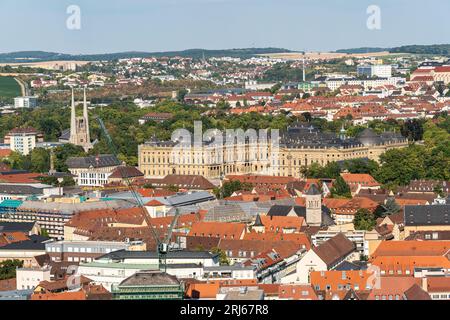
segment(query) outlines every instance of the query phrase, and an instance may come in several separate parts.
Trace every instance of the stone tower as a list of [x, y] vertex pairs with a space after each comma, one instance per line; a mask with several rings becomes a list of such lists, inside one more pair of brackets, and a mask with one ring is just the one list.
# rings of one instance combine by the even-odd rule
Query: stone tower
[[84, 88], [83, 114], [82, 116], [77, 116], [74, 98], [74, 92], [72, 88], [71, 114], [70, 138], [69, 142], [75, 145], [81, 146], [86, 152], [93, 148], [90, 138], [89, 127], [88, 113], [86, 97], [86, 88]]
[[306, 221], [309, 226], [321, 226], [322, 222], [322, 207], [321, 200], [322, 194], [318, 188], [315, 184], [311, 184], [310, 188], [309, 188], [305, 194], [306, 202]]

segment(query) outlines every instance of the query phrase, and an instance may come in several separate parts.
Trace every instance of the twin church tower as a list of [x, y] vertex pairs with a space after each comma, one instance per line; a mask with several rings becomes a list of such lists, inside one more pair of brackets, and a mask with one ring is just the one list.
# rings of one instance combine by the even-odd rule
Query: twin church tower
[[71, 112], [70, 132], [69, 143], [79, 146], [83, 147], [86, 152], [93, 148], [93, 144], [91, 143], [90, 136], [89, 126], [88, 111], [86, 97], [86, 87], [84, 87], [83, 112], [82, 116], [77, 116], [75, 103], [74, 92], [73, 87], [72, 89]]

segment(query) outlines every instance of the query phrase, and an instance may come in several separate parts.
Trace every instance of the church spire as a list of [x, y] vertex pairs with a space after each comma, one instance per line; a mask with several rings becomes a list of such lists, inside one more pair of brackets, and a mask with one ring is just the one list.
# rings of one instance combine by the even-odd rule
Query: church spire
[[83, 113], [83, 115], [85, 123], [86, 129], [86, 141], [89, 142], [91, 141], [90, 138], [89, 123], [88, 112], [86, 94], [86, 85], [84, 88]]
[[76, 114], [75, 103], [74, 94], [74, 90], [72, 87], [71, 106], [71, 112], [70, 137], [71, 141], [69, 142], [73, 143], [72, 138], [75, 137], [77, 132], [76, 127]]
[[93, 146], [90, 140], [89, 128], [88, 115], [87, 103], [86, 98], [86, 88], [84, 88], [84, 96], [83, 115], [76, 117], [76, 108], [74, 98], [74, 91], [72, 87], [72, 97], [71, 114], [71, 118], [70, 137], [69, 142], [75, 145], [82, 146], [86, 152], [91, 149]]

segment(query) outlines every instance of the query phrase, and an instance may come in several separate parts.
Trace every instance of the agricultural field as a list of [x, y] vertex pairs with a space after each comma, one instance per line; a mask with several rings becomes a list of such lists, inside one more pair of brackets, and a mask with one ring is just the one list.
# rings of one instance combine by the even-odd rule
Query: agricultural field
[[12, 77], [6, 77], [0, 76], [0, 101], [5, 102], [12, 102], [13, 98], [21, 95], [21, 88], [17, 81]]

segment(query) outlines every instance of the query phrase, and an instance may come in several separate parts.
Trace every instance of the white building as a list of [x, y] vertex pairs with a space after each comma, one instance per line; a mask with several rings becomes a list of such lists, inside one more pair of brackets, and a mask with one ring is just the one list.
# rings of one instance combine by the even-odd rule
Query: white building
[[10, 149], [14, 151], [18, 152], [24, 155], [27, 155], [35, 148], [36, 144], [36, 136], [33, 134], [29, 134], [23, 133], [19, 135], [12, 135], [10, 138]]
[[24, 96], [22, 97], [18, 97], [14, 98], [14, 104], [15, 108], [33, 108], [37, 107], [37, 97], [33, 96]]
[[360, 65], [362, 66], [358, 66], [357, 71], [358, 76], [364, 75], [370, 77], [368, 78], [375, 77], [384, 78], [388, 78], [392, 77], [392, 66], [390, 65]]
[[250, 90], [254, 90], [254, 91], [270, 89], [277, 84], [275, 83], [259, 83], [255, 80], [250, 80], [245, 82], [245, 89]]
[[[120, 250], [100, 257], [92, 262], [86, 263], [80, 263], [77, 271], [77, 275], [82, 275], [91, 279], [96, 283], [104, 286], [107, 290], [111, 290], [112, 285], [117, 285], [135, 273], [142, 270], [157, 270], [159, 267], [159, 258], [156, 252], [150, 251], [130, 251]], [[189, 278], [202, 279], [206, 267], [219, 267], [219, 256], [205, 251], [172, 251], [167, 254], [166, 261], [166, 272], [180, 278]]]
[[310, 283], [310, 272], [315, 271], [325, 271], [334, 269], [337, 266], [344, 261], [351, 259], [355, 250], [355, 245], [341, 233], [318, 246], [310, 249], [297, 263], [295, 272], [287, 275], [280, 279], [282, 283], [295, 283], [306, 284]]
[[68, 159], [66, 163], [71, 174], [75, 176], [74, 179], [79, 186], [90, 186], [99, 187], [108, 183], [108, 179], [112, 172], [122, 163], [113, 155], [97, 155], [99, 156], [81, 157], [72, 157]]
[[24, 155], [28, 155], [36, 146], [36, 143], [43, 141], [43, 135], [36, 130], [32, 128], [15, 128], [8, 133], [4, 138], [4, 143], [9, 144], [11, 150], [18, 152]]
[[17, 290], [22, 290], [33, 289], [42, 281], [50, 281], [50, 276], [51, 278], [50, 272], [51, 268], [46, 266], [41, 268], [18, 268], [16, 271], [16, 286]]

